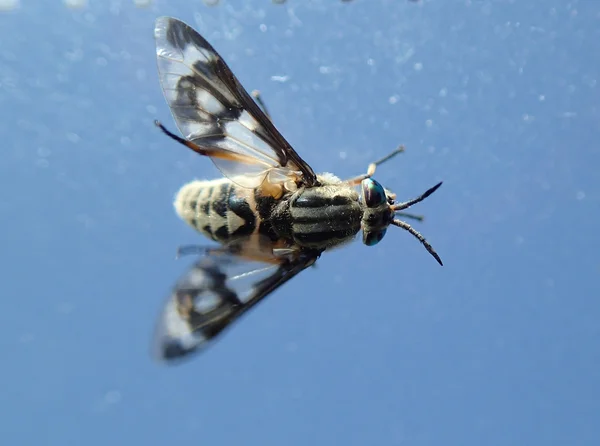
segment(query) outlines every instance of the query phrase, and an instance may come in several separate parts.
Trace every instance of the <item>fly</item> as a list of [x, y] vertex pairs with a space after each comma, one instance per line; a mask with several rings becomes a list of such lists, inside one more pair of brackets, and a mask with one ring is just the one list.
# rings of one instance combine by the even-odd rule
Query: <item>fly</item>
[[[197, 153], [210, 158], [223, 175], [220, 179], [192, 182], [183, 186], [175, 197], [175, 210], [183, 220], [210, 239], [219, 243], [220, 248], [208, 249], [175, 286], [162, 316], [158, 332], [159, 356], [168, 359], [182, 357], [205, 346], [243, 313], [297, 274], [313, 264], [323, 252], [350, 242], [361, 230], [364, 245], [373, 246], [381, 241], [390, 225], [404, 229], [414, 236], [441, 266], [442, 260], [426, 239], [401, 217], [422, 219], [404, 211], [428, 197], [442, 185], [441, 181], [416, 198], [397, 203], [395, 194], [373, 179], [377, 167], [405, 149], [400, 147], [385, 157], [369, 165], [365, 174], [343, 180], [330, 173], [316, 174], [278, 131], [268, 116], [260, 99], [256, 101], [244, 88], [218, 53], [202, 36], [185, 23], [171, 17], [162, 17], [156, 20], [155, 34], [159, 76], [163, 92], [182, 137], [174, 134], [156, 120], [156, 124], [168, 136]], [[236, 268], [244, 274], [233, 273]]]

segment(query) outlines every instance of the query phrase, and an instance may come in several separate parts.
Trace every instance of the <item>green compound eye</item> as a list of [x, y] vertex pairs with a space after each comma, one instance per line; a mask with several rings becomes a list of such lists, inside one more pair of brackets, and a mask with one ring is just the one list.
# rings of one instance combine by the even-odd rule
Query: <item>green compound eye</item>
[[383, 238], [386, 232], [386, 229], [383, 229], [383, 230], [371, 232], [364, 232], [363, 235], [363, 243], [368, 246], [373, 246], [380, 242]]
[[365, 203], [367, 207], [372, 208], [379, 206], [386, 203], [386, 196], [385, 191], [381, 184], [370, 178], [368, 178], [362, 181], [362, 190]]

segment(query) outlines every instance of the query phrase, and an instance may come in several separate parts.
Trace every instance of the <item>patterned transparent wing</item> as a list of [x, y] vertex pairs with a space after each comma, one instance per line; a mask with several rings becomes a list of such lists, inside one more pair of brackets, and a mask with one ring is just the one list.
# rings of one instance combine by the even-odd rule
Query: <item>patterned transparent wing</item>
[[224, 247], [215, 249], [200, 258], [177, 282], [163, 309], [156, 332], [154, 349], [157, 358], [170, 362], [175, 362], [207, 347], [222, 332], [243, 314], [283, 284], [314, 263], [319, 254], [313, 253], [302, 254], [283, 251], [279, 254], [252, 256], [238, 254], [236, 248]]
[[184, 138], [200, 148], [198, 152], [209, 156], [226, 177], [245, 187], [257, 187], [271, 171], [269, 180], [284, 182], [289, 179], [298, 180], [309, 186], [316, 184], [316, 176], [311, 168], [294, 150], [243, 87], [217, 52], [201, 35], [185, 23], [171, 17], [161, 17], [156, 20], [155, 33], [158, 68], [162, 89], [178, 127]]

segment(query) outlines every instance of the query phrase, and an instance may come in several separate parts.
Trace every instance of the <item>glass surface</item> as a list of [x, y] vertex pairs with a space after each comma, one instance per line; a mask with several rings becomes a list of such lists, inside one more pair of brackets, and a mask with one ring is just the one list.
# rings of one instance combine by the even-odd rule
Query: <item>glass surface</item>
[[[266, 0], [223, 0], [213, 7], [197, 1], [3, 2], [0, 18], [0, 126], [3, 158], [0, 163], [3, 291], [0, 306], [3, 391], [0, 400], [0, 437], [5, 445], [318, 445], [600, 445], [600, 356], [600, 236], [600, 94], [600, 2], [590, 1], [517, 1], [289, 0], [282, 5]], [[443, 179], [443, 187], [410, 211], [426, 215], [424, 223], [413, 222], [445, 261], [442, 268], [409, 233], [391, 226], [382, 242], [370, 248], [359, 242], [327, 254], [244, 317], [207, 351], [176, 368], [156, 363], [149, 353], [154, 324], [172, 285], [194, 259], [174, 259], [177, 246], [207, 242], [177, 218], [171, 205], [177, 189], [192, 179], [220, 177], [214, 165], [166, 137], [152, 124], [155, 118], [176, 130], [158, 83], [153, 35], [154, 20], [161, 15], [174, 16], [196, 27], [221, 54], [248, 90], [259, 89], [279, 130], [315, 170], [348, 178], [366, 172], [367, 165], [404, 143], [407, 151], [379, 168], [375, 178], [402, 200], [413, 198]]]

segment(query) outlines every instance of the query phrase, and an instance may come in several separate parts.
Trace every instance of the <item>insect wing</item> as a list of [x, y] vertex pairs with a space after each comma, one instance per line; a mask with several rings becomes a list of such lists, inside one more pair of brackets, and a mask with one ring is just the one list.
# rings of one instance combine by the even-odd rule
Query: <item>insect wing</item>
[[309, 165], [298, 155], [243, 87], [219, 54], [203, 37], [187, 24], [170, 17], [159, 17], [155, 25], [155, 34], [158, 68], [162, 89], [178, 127], [184, 137], [202, 149], [202, 153], [208, 155], [224, 175], [244, 187], [258, 187], [269, 172], [275, 173], [268, 179], [283, 182], [288, 179], [301, 179], [308, 187], [316, 183], [316, 175]]
[[296, 256], [292, 259], [284, 258], [278, 263], [267, 263], [260, 261], [254, 261], [229, 253], [208, 254], [199, 260], [179, 279], [166, 303], [160, 318], [155, 338], [155, 353], [159, 359], [173, 362], [205, 348], [226, 328], [240, 316], [290, 279], [316, 261], [316, 256]]

